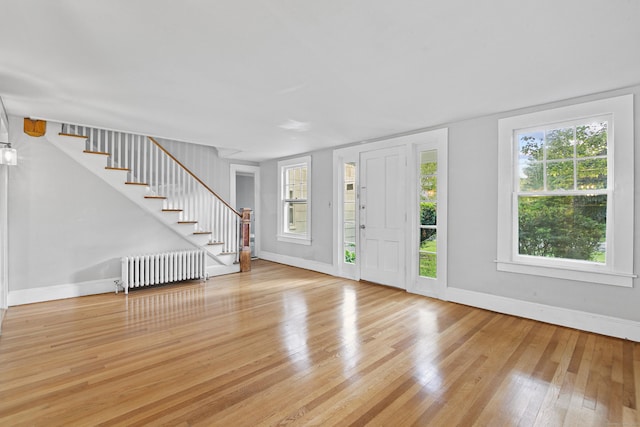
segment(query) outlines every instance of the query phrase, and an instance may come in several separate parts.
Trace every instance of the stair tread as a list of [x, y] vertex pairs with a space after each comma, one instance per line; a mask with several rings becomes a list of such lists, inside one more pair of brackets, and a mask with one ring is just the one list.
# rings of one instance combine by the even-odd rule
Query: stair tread
[[178, 224], [195, 224], [199, 221], [178, 221]]
[[126, 171], [130, 171], [130, 169], [128, 168], [112, 167], [107, 166], [107, 167], [104, 168], [107, 170], [113, 170]]
[[148, 183], [134, 182], [130, 182], [128, 181], [124, 183], [127, 185], [136, 185], [149, 186], [149, 184]]
[[93, 154], [102, 155], [110, 156], [110, 153], [104, 152], [95, 151], [89, 150], [83, 150], [83, 153], [89, 154]]
[[163, 212], [181, 212], [184, 210], [180, 209], [162, 209]]
[[74, 134], [72, 134], [60, 132], [59, 135], [62, 136], [74, 137], [78, 138], [82, 138], [87, 139], [88, 137], [86, 136]]
[[212, 234], [212, 232], [210, 231], [197, 231], [192, 234], [194, 234], [198, 235], [203, 234]]
[[222, 245], [225, 243], [223, 242], [208, 242], [207, 245]]
[[165, 199], [168, 197], [163, 196], [153, 195], [145, 195], [144, 198], [149, 199]]

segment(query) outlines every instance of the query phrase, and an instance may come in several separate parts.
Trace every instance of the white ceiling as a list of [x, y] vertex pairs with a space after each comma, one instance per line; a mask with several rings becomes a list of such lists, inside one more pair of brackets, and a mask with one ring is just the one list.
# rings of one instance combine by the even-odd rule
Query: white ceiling
[[10, 114], [103, 127], [216, 146], [229, 158], [260, 161], [409, 131], [471, 117], [559, 100], [640, 83], [640, 0], [490, 0], [486, 1], [424, 0], [208, 0], [60, 0], [10, 0], [0, 4], [0, 93]]

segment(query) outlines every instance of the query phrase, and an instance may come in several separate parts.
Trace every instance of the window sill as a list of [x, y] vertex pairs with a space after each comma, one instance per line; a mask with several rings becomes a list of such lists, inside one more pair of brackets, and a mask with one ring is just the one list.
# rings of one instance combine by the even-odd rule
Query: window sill
[[613, 272], [603, 272], [587, 271], [569, 268], [540, 266], [506, 261], [496, 261], [498, 271], [532, 275], [548, 277], [614, 286], [633, 288], [633, 279], [638, 276], [632, 274]]
[[278, 235], [277, 238], [278, 241], [297, 244], [306, 245], [311, 245], [311, 239], [307, 237], [300, 237], [289, 235]]

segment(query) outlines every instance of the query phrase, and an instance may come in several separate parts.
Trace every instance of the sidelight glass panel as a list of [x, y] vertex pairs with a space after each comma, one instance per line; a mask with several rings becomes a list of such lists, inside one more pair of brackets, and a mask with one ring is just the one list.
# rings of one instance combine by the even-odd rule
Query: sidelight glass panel
[[419, 214], [420, 227], [418, 231], [420, 243], [418, 252], [419, 266], [419, 275], [423, 277], [437, 278], [437, 272], [437, 191], [438, 175], [437, 150], [428, 150], [420, 153], [419, 194], [420, 209]]
[[356, 165], [354, 162], [344, 163], [343, 202], [343, 240], [344, 262], [350, 264], [354, 264], [356, 260], [356, 216], [357, 212], [356, 175]]

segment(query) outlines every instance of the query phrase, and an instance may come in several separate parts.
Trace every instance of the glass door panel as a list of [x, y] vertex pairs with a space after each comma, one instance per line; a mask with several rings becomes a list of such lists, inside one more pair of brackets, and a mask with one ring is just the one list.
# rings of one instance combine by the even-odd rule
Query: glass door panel
[[419, 276], [433, 278], [437, 278], [437, 183], [438, 179], [437, 174], [437, 150], [428, 150], [420, 153], [420, 168], [419, 175], [420, 183], [419, 187], [420, 197], [420, 223], [419, 227], [420, 243], [418, 256], [419, 260]]

